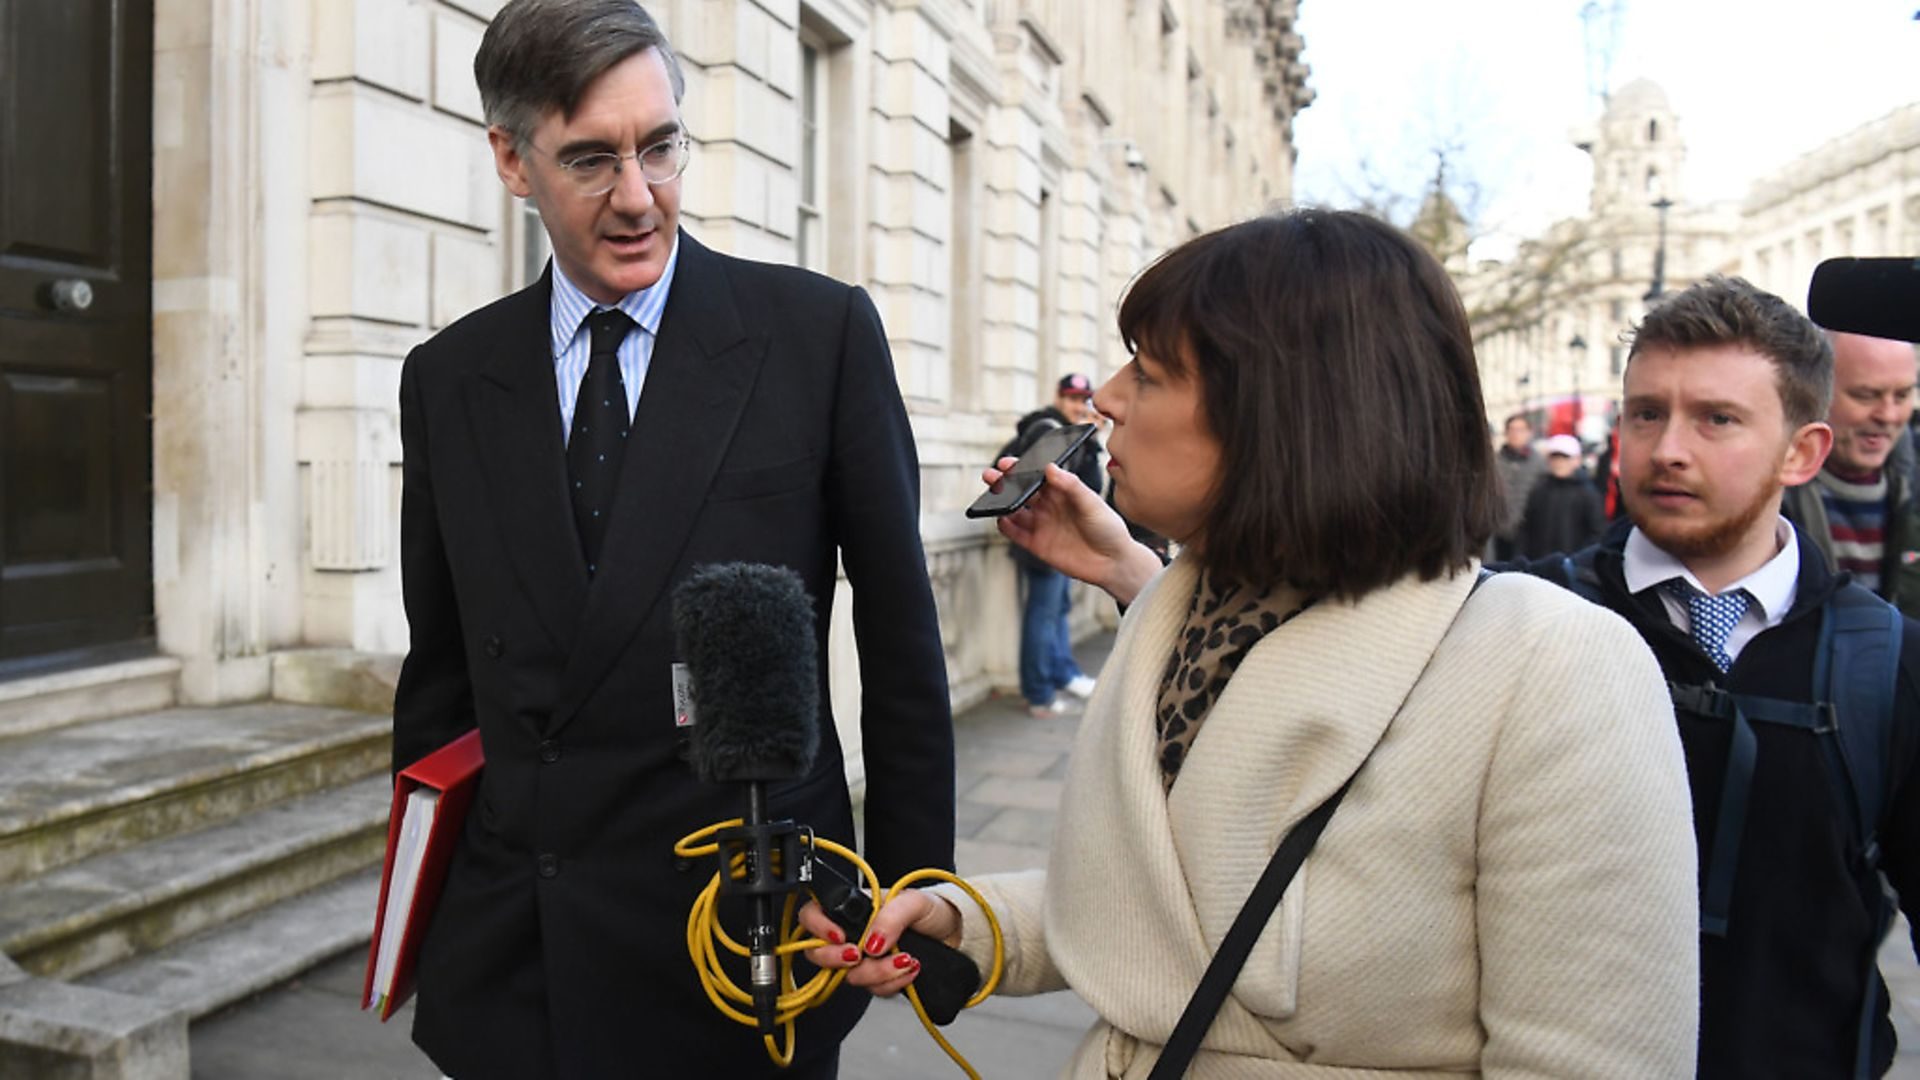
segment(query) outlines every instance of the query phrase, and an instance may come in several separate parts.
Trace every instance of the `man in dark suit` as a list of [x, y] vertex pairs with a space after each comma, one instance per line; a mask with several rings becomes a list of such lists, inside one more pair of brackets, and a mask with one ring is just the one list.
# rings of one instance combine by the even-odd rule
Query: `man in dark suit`
[[675, 1075], [833, 1077], [839, 1041], [865, 1008], [866, 994], [844, 990], [802, 1019], [794, 1068], [775, 1071], [758, 1035], [715, 1011], [697, 982], [683, 936], [688, 909], [713, 868], [675, 860], [675, 839], [744, 810], [744, 791], [696, 780], [674, 721], [670, 592], [697, 565], [744, 560], [791, 567], [814, 597], [821, 678], [821, 748], [812, 774], [772, 790], [771, 811], [850, 845], [854, 824], [824, 678], [837, 560], [850, 578], [863, 686], [861, 717], [867, 780], [865, 853], [885, 882], [917, 866], [952, 867], [953, 747], [943, 653], [918, 530], [917, 458], [876, 309], [862, 291], [806, 272], [719, 256], [678, 230], [677, 209], [689, 148], [679, 112], [680, 70], [656, 23], [631, 0], [512, 0], [491, 24], [474, 64], [502, 183], [538, 207], [555, 255], [542, 280], [457, 322], [412, 352], [402, 373], [403, 581], [412, 642], [395, 699], [395, 767], [404, 766], [477, 724], [487, 764], [419, 963], [415, 1041], [458, 1080]]

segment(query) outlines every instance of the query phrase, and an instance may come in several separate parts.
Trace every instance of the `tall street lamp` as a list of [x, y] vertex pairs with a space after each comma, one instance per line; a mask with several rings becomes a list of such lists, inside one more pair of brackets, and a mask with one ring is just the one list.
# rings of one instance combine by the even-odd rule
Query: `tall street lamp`
[[1586, 360], [1588, 344], [1580, 334], [1576, 333], [1567, 344], [1573, 359], [1572, 370], [1572, 402], [1571, 417], [1575, 436], [1579, 437], [1579, 426], [1582, 419], [1583, 403], [1580, 387], [1580, 376]]
[[1658, 302], [1664, 294], [1667, 223], [1668, 212], [1673, 203], [1665, 195], [1650, 205], [1658, 211], [1658, 222], [1657, 241], [1652, 282], [1650, 290], [1643, 298], [1648, 305]]

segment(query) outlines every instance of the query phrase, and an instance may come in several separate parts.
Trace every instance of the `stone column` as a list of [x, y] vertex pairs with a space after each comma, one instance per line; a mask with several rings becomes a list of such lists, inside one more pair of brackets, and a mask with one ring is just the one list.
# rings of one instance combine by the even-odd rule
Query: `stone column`
[[298, 495], [292, 483], [293, 403], [296, 399], [306, 283], [303, 201], [306, 197], [305, 113], [308, 6], [301, 0], [158, 0], [155, 11], [154, 118], [154, 364], [153, 479], [154, 581], [159, 647], [182, 660], [181, 697], [190, 702], [219, 702], [263, 696], [271, 682], [267, 650], [296, 641], [300, 626]]
[[680, 0], [672, 5], [650, 5], [672, 42], [688, 80], [681, 111], [697, 146], [683, 186], [682, 221], [705, 244], [741, 257], [789, 264], [794, 258], [800, 133], [798, 119], [798, 6], [795, 0]]
[[403, 0], [330, 0], [313, 8], [311, 199], [308, 205], [311, 316], [296, 429], [303, 518], [303, 637], [308, 644], [342, 646], [366, 652], [403, 652], [407, 642], [397, 561], [400, 443], [397, 412], [399, 370], [407, 351], [447, 323], [503, 294], [507, 283], [501, 216], [508, 199], [493, 170], [471, 66], [484, 26], [479, 14]]
[[1047, 103], [1038, 99], [1036, 83], [1046, 78], [1048, 62], [1035, 46], [1025, 25], [1002, 22], [994, 27], [994, 44], [1002, 81], [1002, 99], [988, 110], [984, 185], [982, 333], [983, 397], [988, 408], [1008, 419], [1036, 406], [1044, 396], [1039, 379], [1040, 258], [1043, 116]]

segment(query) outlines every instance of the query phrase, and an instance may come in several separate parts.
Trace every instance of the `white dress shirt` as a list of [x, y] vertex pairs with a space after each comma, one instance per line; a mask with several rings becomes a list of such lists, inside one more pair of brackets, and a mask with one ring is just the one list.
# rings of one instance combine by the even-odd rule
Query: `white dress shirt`
[[[1799, 562], [1797, 533], [1784, 518], [1776, 520], [1777, 553], [1758, 569], [1716, 593], [1702, 585], [1679, 559], [1659, 547], [1636, 527], [1631, 530], [1624, 549], [1624, 576], [1628, 591], [1636, 595], [1676, 578], [1711, 596], [1745, 589], [1751, 602], [1729, 635], [1724, 648], [1730, 658], [1736, 658], [1747, 643], [1764, 630], [1779, 625], [1797, 597]], [[1663, 589], [1658, 594], [1672, 623], [1684, 633], [1691, 634], [1689, 611], [1684, 601]]]
[[[565, 275], [556, 259], [551, 262], [550, 329], [563, 444], [571, 434], [575, 402], [590, 359], [591, 334], [584, 322], [588, 315], [606, 307], [589, 298]], [[616, 306], [634, 320], [637, 332], [629, 332], [619, 347], [617, 358], [627, 401], [629, 421], [633, 417], [650, 362], [677, 263], [677, 236], [661, 276], [653, 285], [626, 295]]]

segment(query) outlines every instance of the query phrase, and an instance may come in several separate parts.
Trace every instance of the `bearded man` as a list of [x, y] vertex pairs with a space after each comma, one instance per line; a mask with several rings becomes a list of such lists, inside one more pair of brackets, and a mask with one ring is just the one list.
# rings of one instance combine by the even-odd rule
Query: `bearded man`
[[[1702, 875], [1700, 1077], [1881, 1076], [1889, 1067], [1896, 1047], [1874, 954], [1890, 916], [1881, 885], [1891, 883], [1911, 921], [1920, 922], [1920, 788], [1914, 772], [1920, 722], [1920, 627], [1831, 569], [1816, 546], [1780, 514], [1782, 491], [1818, 474], [1835, 438], [1825, 419], [1833, 383], [1832, 349], [1822, 332], [1785, 302], [1738, 279], [1712, 278], [1662, 303], [1637, 328], [1625, 373], [1619, 450], [1621, 491], [1628, 514], [1593, 548], [1529, 565], [1529, 571], [1564, 583], [1629, 620], [1655, 653], [1671, 685], [1693, 794]], [[1845, 688], [1864, 682], [1856, 671], [1823, 679], [1824, 661], [1841, 655], [1822, 626], [1843, 610], [1881, 628], [1862, 639], [1881, 646], [1883, 691], [1868, 709]], [[1865, 767], [1847, 772], [1841, 730], [1852, 724], [1883, 735]], [[1880, 778], [1864, 800], [1849, 798], [1849, 782]]]

